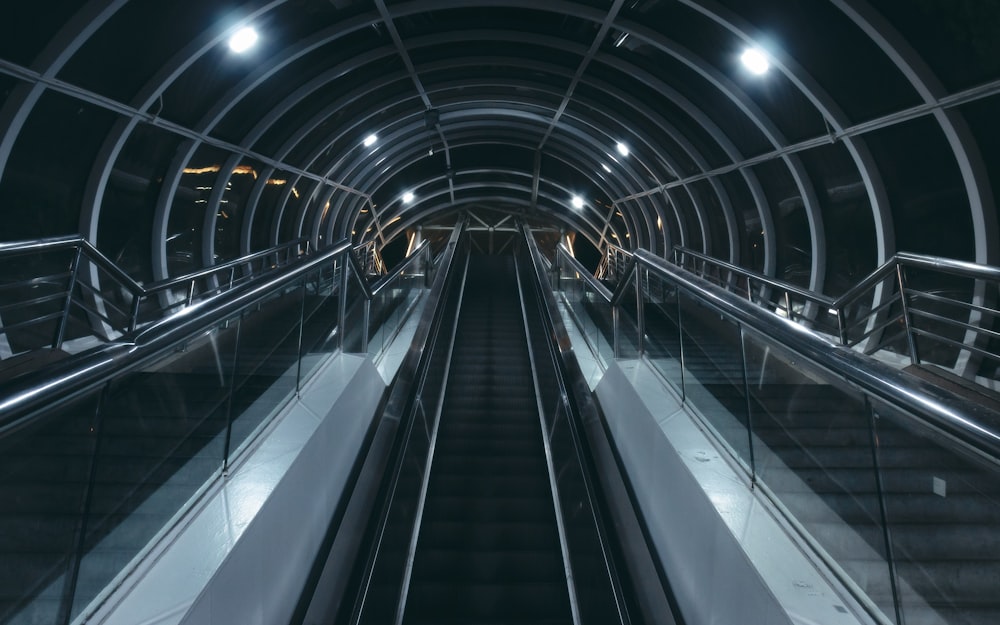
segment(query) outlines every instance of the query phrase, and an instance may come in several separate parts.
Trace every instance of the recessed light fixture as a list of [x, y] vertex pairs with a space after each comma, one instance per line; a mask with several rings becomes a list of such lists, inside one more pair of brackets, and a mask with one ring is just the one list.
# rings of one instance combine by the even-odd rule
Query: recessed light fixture
[[617, 151], [621, 156], [626, 157], [629, 155], [629, 150], [628, 146], [621, 142], [618, 142], [616, 146]]
[[403, 203], [409, 203], [413, 201], [415, 197], [413, 193], [408, 191], [403, 194], [402, 199]]
[[376, 142], [378, 138], [376, 134], [372, 133], [365, 137], [362, 144], [366, 147], [370, 147]]
[[601, 167], [608, 173], [610, 173], [612, 172], [611, 168], [607, 165], [603, 163], [601, 163]]
[[235, 32], [229, 39], [229, 46], [232, 51], [236, 53], [241, 53], [245, 52], [254, 46], [258, 40], [258, 35], [256, 31], [253, 27], [247, 26]]
[[767, 57], [761, 49], [757, 48], [747, 48], [740, 57], [741, 61], [748, 71], [755, 75], [763, 75], [769, 70], [770, 64]]
[[578, 195], [574, 195], [571, 199], [571, 204], [575, 209], [579, 209], [583, 208], [584, 204], [584, 200]]

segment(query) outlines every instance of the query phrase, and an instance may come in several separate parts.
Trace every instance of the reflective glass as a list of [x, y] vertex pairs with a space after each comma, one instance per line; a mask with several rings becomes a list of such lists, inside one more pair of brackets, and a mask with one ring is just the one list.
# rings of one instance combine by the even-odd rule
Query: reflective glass
[[280, 209], [278, 229], [278, 241], [285, 241], [300, 237], [299, 227], [304, 214], [308, 209], [316, 183], [311, 180], [292, 175], [285, 186], [283, 204]]
[[228, 178], [215, 219], [214, 246], [215, 257], [219, 262], [241, 257], [241, 237], [243, 222], [251, 192], [263, 168], [260, 163], [248, 158], [235, 168], [228, 177], [220, 176], [220, 184], [223, 179]]
[[71, 404], [51, 411], [12, 436], [4, 436], [0, 441], [0, 522], [0, 559], [3, 563], [3, 582], [0, 586], [0, 619], [5, 623], [58, 623], [60, 610], [70, 608], [65, 603], [64, 591], [68, 576], [72, 576], [79, 557], [81, 527], [85, 527], [86, 512], [94, 502], [89, 483], [97, 444], [97, 396], [92, 394]]
[[[769, 38], [759, 42], [766, 49], [771, 41], [809, 74], [827, 94], [831, 94], [852, 121], [858, 122], [919, 103], [916, 93], [885, 53], [834, 3], [821, 2], [791, 3], [780, 0], [762, 0], [749, 3], [738, 0], [723, 0], [724, 4]], [[891, 5], [897, 13], [914, 13], [917, 5], [936, 4], [932, 2], [902, 3], [882, 2]], [[899, 23], [893, 16], [886, 14], [893, 27]], [[769, 88], [772, 70], [765, 80], [765, 89]]]
[[967, 193], [954, 153], [940, 126], [933, 117], [928, 116], [895, 125], [863, 135], [875, 160], [879, 164], [891, 208], [897, 250], [974, 261], [974, 229]]
[[304, 304], [304, 323], [302, 333], [301, 364], [301, 380], [305, 381], [310, 374], [325, 356], [337, 350], [339, 339], [339, 294], [341, 282], [342, 256], [313, 272], [305, 281]]
[[46, 91], [34, 106], [14, 144], [0, 183], [0, 205], [3, 217], [0, 227], [0, 240], [8, 241], [77, 233], [79, 229], [79, 208], [98, 151], [117, 117], [108, 111], [51, 91]]
[[362, 353], [366, 351], [364, 343], [367, 337], [365, 324], [367, 319], [368, 303], [359, 276], [347, 267], [348, 278], [347, 283], [347, 288], [344, 294], [346, 308], [344, 326], [342, 331], [343, 341], [342, 349], [346, 353]]
[[687, 403], [695, 409], [733, 453], [749, 469], [751, 465], [747, 415], [747, 405], [741, 347], [740, 330], [736, 324], [722, 318], [719, 314], [682, 290], [679, 295], [682, 361], [684, 380], [684, 395]]
[[295, 392], [297, 387], [300, 325], [303, 309], [303, 288], [301, 284], [292, 284], [269, 297], [257, 307], [244, 313], [239, 323], [239, 338], [231, 412], [232, 418], [232, 432], [229, 444], [230, 456], [244, 444], [270, 416], [276, 413]]
[[821, 371], [814, 370], [800, 358], [787, 355], [762, 336], [747, 331], [744, 335], [747, 361], [756, 476], [792, 517], [890, 620], [894, 615], [892, 590], [872, 444], [871, 420], [865, 399], [860, 393], [831, 384]]
[[105, 192], [100, 205], [97, 245], [105, 255], [112, 259], [127, 273], [140, 281], [147, 282], [153, 279], [151, 242], [148, 234], [152, 229], [163, 178], [181, 140], [178, 136], [147, 124], [138, 124], [129, 136], [108, 176]]
[[163, 68], [176, 52], [221, 17], [218, 4], [208, 2], [195, 4], [167, 3], [154, 0], [129, 0], [103, 25], [70, 60], [58, 77], [123, 102], [130, 102], [140, 89]]
[[277, 244], [277, 228], [275, 221], [278, 214], [278, 208], [285, 195], [285, 187], [293, 174], [280, 170], [269, 169], [263, 182], [264, 186], [254, 211], [252, 224], [250, 228], [251, 236], [251, 251], [257, 251], [267, 249]]
[[219, 178], [220, 170], [228, 155], [220, 150], [203, 144], [194, 154], [182, 171], [170, 208], [166, 241], [167, 275], [171, 277], [182, 275], [214, 263], [215, 259], [203, 258], [206, 218], [213, 189]]
[[681, 337], [678, 322], [678, 308], [679, 294], [675, 285], [669, 281], [642, 269], [645, 284], [643, 292], [644, 352], [650, 363], [678, 392], [682, 387], [681, 356]]
[[219, 326], [190, 341], [177, 356], [115, 381], [101, 415], [101, 444], [94, 475], [93, 497], [87, 524], [86, 555], [82, 561], [75, 609], [79, 611], [140, 553], [203, 484], [222, 467], [227, 411], [236, 329], [235, 324]]
[[996, 529], [1000, 524], [1000, 474], [995, 462], [986, 460], [983, 454], [951, 439], [946, 439], [911, 417], [884, 406], [875, 405], [879, 467], [885, 494], [885, 506], [897, 575], [902, 617], [908, 623], [915, 622], [939, 624], [961, 623], [984, 625], [995, 623], [1000, 604], [996, 580], [1000, 578], [1000, 544]]
[[0, 38], [0, 57], [29, 68], [33, 61], [70, 17], [80, 9], [79, 0], [53, 0], [44, 4], [28, 3], [7, 3], [4, 7], [4, 22], [12, 26], [4, 31], [4, 36]]
[[873, 0], [872, 4], [902, 35], [915, 50], [921, 61], [928, 64], [938, 79], [953, 91], [996, 79], [1000, 74], [1000, 42], [995, 35], [1000, 21], [1000, 6], [993, 2], [944, 2], [924, 1], [901, 4], [890, 0]]
[[813, 264], [812, 251], [812, 237], [806, 208], [802, 196], [802, 191], [783, 160], [771, 160], [752, 168], [763, 189], [768, 201], [768, 207], [772, 214], [775, 232], [777, 263], [773, 276], [778, 279], [790, 282], [801, 287], [808, 287]]
[[[740, 265], [753, 271], [763, 273], [765, 256], [762, 220], [760, 211], [748, 185], [747, 173], [743, 172], [732, 172], [718, 177], [736, 213], [737, 220], [742, 230], [739, 236], [740, 242]], [[766, 206], [762, 210], [768, 210]]]

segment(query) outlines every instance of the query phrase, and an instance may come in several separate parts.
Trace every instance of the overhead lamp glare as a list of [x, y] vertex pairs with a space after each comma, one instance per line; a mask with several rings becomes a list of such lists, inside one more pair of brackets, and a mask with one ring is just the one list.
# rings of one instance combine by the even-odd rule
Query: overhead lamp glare
[[741, 61], [748, 71], [755, 75], [763, 75], [769, 70], [770, 64], [764, 52], [758, 48], [748, 48], [741, 56]]
[[378, 138], [376, 134], [372, 133], [365, 137], [362, 144], [366, 147], [370, 147], [376, 142]]
[[232, 51], [236, 53], [241, 53], [245, 52], [254, 46], [258, 40], [258, 35], [256, 31], [253, 27], [247, 26], [235, 32], [229, 39], [229, 46]]
[[612, 170], [607, 164], [603, 163], [601, 163], [601, 167], [603, 168], [605, 172], [610, 173], [612, 172]]
[[403, 203], [409, 203], [413, 201], [415, 197], [413, 193], [408, 191], [403, 194], [402, 199]]
[[578, 195], [574, 195], [571, 199], [571, 204], [575, 209], [579, 209], [583, 208], [584, 204], [584, 200]]
[[628, 146], [621, 142], [618, 142], [616, 146], [617, 151], [621, 156], [626, 157], [629, 155], [629, 150]]

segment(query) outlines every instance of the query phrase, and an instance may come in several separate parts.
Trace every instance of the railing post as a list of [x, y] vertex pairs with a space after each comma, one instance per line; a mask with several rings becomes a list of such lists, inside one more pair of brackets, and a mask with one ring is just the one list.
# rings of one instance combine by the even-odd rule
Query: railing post
[[73, 294], [78, 278], [78, 274], [83, 252], [83, 245], [77, 247], [71, 265], [70, 277], [61, 319], [56, 333], [53, 340], [52, 349], [59, 349], [64, 339], [72, 304]]
[[340, 293], [339, 316], [339, 349], [343, 352], [345, 345], [345, 338], [346, 330], [345, 326], [346, 320], [347, 294], [349, 277], [348, 273], [350, 265], [348, 256], [346, 255], [353, 253], [350, 248], [341, 255], [340, 263], [341, 267], [340, 283], [339, 288]]
[[303, 349], [305, 304], [307, 295], [306, 288], [306, 278], [302, 278], [301, 287], [301, 299], [297, 354], [296, 397], [300, 397], [302, 374]]
[[196, 280], [192, 279], [189, 286], [186, 301], [186, 306], [191, 306], [193, 302], [195, 288], [196, 284]]
[[236, 335], [234, 343], [232, 364], [229, 383], [229, 391], [226, 404], [226, 433], [224, 441], [223, 460], [223, 475], [227, 475], [229, 466], [229, 457], [231, 449], [231, 440], [233, 421], [232, 409], [233, 397], [235, 391], [237, 374], [238, 376], [243, 314], [241, 312], [237, 321]]
[[912, 364], [920, 364], [919, 354], [912, 327], [911, 317], [907, 301], [906, 288], [906, 284], [904, 268], [901, 263], [896, 263], [896, 269], [901, 309], [905, 328], [906, 337]]
[[794, 321], [791, 302], [790, 293], [786, 290], [784, 293], [784, 298], [786, 313], [787, 318]]
[[642, 356], [644, 352], [644, 334], [645, 330], [644, 323], [644, 301], [642, 285], [642, 267], [637, 264], [635, 268], [636, 286], [637, 325], [637, 343], [638, 357]]

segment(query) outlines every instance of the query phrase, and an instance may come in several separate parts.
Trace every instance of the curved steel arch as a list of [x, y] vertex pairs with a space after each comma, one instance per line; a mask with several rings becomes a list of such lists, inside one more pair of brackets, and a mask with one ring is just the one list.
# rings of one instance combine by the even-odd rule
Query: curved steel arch
[[[423, 140], [418, 134], [407, 140], [396, 137], [389, 137], [397, 152], [407, 149], [413, 144]], [[373, 164], [365, 168], [354, 178], [347, 179], [353, 184], [362, 183], [361, 176], [371, 176]], [[401, 156], [393, 163], [406, 162], [412, 160], [410, 154], [423, 154], [423, 145], [418, 149], [414, 149]], [[366, 180], [360, 185], [372, 190], [374, 196], [383, 183], [378, 183], [371, 180]], [[593, 180], [592, 176], [586, 171], [572, 163], [566, 163], [574, 166], [574, 168], [581, 172], [581, 177]], [[507, 121], [505, 127], [505, 133], [509, 133], [516, 127], [516, 123]], [[449, 128], [453, 131], [461, 129], [461, 125], [454, 122], [449, 122]], [[585, 150], [585, 143], [574, 146]], [[483, 138], [473, 143], [484, 143]], [[520, 115], [521, 118], [530, 118], [530, 116]], [[506, 116], [510, 117], [509, 111], [505, 111]], [[587, 139], [586, 135], [582, 135], [582, 139]], [[465, 110], [464, 114], [468, 115], [469, 111]], [[532, 135], [530, 129], [526, 134]], [[497, 138], [496, 142], [503, 142]], [[466, 122], [474, 124], [476, 122]]]

